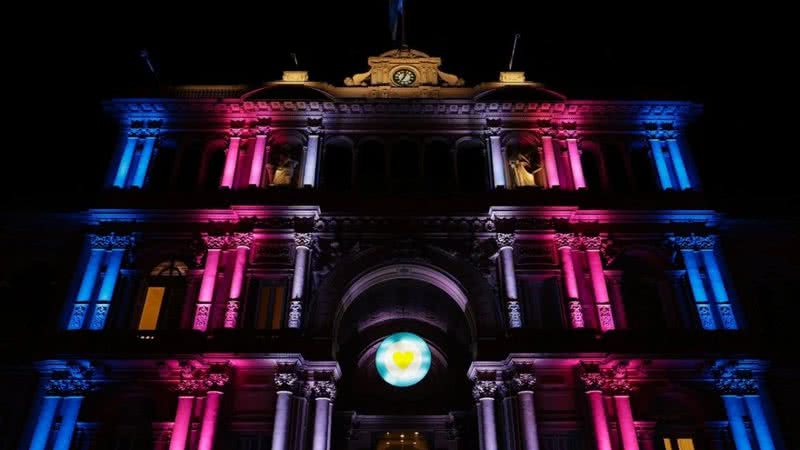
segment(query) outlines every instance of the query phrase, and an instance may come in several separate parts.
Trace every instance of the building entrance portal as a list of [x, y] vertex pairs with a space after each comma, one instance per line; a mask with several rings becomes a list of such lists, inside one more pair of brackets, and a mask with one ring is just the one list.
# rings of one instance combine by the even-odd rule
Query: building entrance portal
[[[380, 450], [458, 450], [464, 448], [460, 445], [464, 432], [463, 425], [466, 418], [463, 414], [455, 412], [443, 415], [410, 415], [402, 416], [380, 415], [367, 415], [343, 411], [337, 413], [335, 424], [343, 429], [334, 431], [335, 441], [338, 436], [346, 436], [346, 439], [336, 441], [340, 444], [332, 447], [337, 450], [363, 450], [367, 449]], [[343, 435], [335, 431], [344, 431]]]

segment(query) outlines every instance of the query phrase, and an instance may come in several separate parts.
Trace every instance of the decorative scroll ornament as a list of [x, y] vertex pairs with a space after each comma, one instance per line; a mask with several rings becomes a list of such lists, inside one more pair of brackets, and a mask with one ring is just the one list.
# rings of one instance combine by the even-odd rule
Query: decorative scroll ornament
[[307, 395], [314, 399], [321, 398], [327, 398], [334, 401], [337, 393], [335, 382], [328, 380], [323, 380], [321, 381], [316, 381], [308, 382], [306, 388]]
[[501, 248], [508, 247], [513, 247], [515, 240], [515, 233], [497, 233], [495, 238], [496, 238], [497, 245]]
[[288, 324], [288, 328], [299, 328], [301, 323], [302, 313], [302, 305], [301, 301], [297, 300], [292, 300], [289, 305]]
[[678, 249], [685, 250], [713, 250], [716, 243], [716, 236], [698, 236], [693, 234], [689, 236], [676, 236], [671, 238], [671, 240]]
[[494, 398], [503, 395], [504, 392], [502, 383], [494, 380], [482, 380], [476, 379], [474, 381], [472, 393], [475, 400], [479, 400], [485, 398]]
[[751, 370], [741, 369], [737, 364], [733, 363], [712, 369], [712, 374], [715, 379], [715, 389], [722, 394], [733, 395], [741, 395], [756, 394], [758, 391], [758, 384]]
[[573, 328], [585, 328], [585, 323], [583, 315], [582, 306], [578, 299], [571, 299], [568, 303], [569, 312], [571, 323]]
[[628, 395], [633, 391], [633, 387], [629, 382], [626, 368], [624, 364], [620, 364], [606, 373], [606, 385], [605, 392], [611, 395]]
[[233, 246], [238, 247], [244, 247], [251, 248], [253, 243], [254, 238], [252, 232], [248, 232], [244, 233], [234, 233], [231, 239]]
[[181, 364], [179, 380], [175, 386], [174, 390], [180, 395], [195, 395], [203, 393], [206, 391], [206, 386], [204, 378], [204, 372], [191, 363], [185, 362]]
[[507, 303], [507, 309], [508, 313], [509, 325], [512, 328], [522, 328], [522, 323], [521, 312], [519, 302], [515, 300], [508, 300]]
[[516, 374], [511, 380], [510, 385], [511, 390], [515, 393], [524, 392], [528, 391], [533, 392], [535, 388], [537, 380], [533, 373], [525, 372]]
[[597, 304], [597, 307], [601, 330], [611, 330], [615, 329], [613, 314], [611, 309], [611, 305], [607, 304]]
[[677, 131], [672, 122], [647, 122], [643, 124], [645, 136], [649, 139], [675, 139], [677, 136]]
[[217, 391], [223, 389], [230, 381], [230, 375], [232, 367], [229, 361], [228, 362], [220, 363], [211, 364], [204, 374], [203, 381], [207, 390], [213, 390]]
[[603, 242], [602, 238], [598, 236], [584, 236], [582, 235], [575, 238], [575, 247], [577, 247], [586, 250], [601, 250]]
[[94, 368], [90, 365], [83, 365], [73, 362], [68, 365], [67, 369], [54, 372], [51, 378], [47, 383], [45, 387], [45, 391], [47, 395], [60, 396], [84, 396], [88, 393], [96, 389], [96, 383], [91, 379], [94, 373]]
[[240, 307], [240, 302], [237, 300], [229, 300], [226, 304], [226, 309], [225, 313], [224, 326], [226, 328], [236, 328], [238, 320], [238, 315]]
[[603, 391], [606, 384], [606, 378], [597, 364], [593, 364], [581, 362], [581, 363], [578, 369], [578, 374], [586, 392], [597, 391]]
[[127, 249], [133, 247], [135, 241], [133, 235], [118, 235], [111, 233], [106, 235], [90, 234], [89, 239], [91, 248], [96, 249], [104, 249], [108, 250], [117, 249]]
[[210, 304], [206, 303], [198, 303], [196, 307], [193, 329], [198, 330], [204, 331], [207, 329], [210, 310]]
[[310, 249], [314, 244], [315, 240], [315, 236], [311, 233], [295, 233], [294, 238], [296, 247], [305, 247]]
[[226, 235], [207, 235], [203, 237], [203, 238], [208, 249], [220, 249], [220, 250], [228, 248], [230, 243], [230, 237]]
[[611, 369], [602, 369], [596, 364], [582, 362], [578, 369], [579, 376], [587, 392], [594, 391], [602, 391], [607, 394], [614, 395], [629, 395], [634, 389], [628, 379], [626, 365], [622, 363]]
[[556, 233], [554, 238], [554, 242], [556, 243], [557, 248], [573, 247], [575, 236], [573, 233]]

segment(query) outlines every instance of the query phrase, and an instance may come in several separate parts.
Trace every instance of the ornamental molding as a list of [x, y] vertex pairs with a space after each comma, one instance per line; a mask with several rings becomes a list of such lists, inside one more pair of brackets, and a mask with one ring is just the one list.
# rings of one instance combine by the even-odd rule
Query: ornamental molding
[[558, 249], [567, 247], [576, 250], [595, 250], [599, 251], [604, 250], [604, 239], [599, 236], [589, 236], [571, 233], [556, 233], [554, 236], [554, 241]]
[[518, 372], [512, 377], [509, 383], [510, 392], [517, 393], [529, 391], [532, 392], [535, 390], [537, 379], [532, 372], [532, 368], [526, 368], [525, 371]]
[[96, 383], [92, 379], [95, 371], [93, 366], [89, 364], [84, 365], [76, 362], [70, 362], [65, 370], [60, 370], [54, 371], [44, 388], [47, 395], [64, 397], [69, 396], [84, 396], [88, 393], [96, 389]]
[[502, 248], [507, 247], [513, 247], [515, 242], [516, 238], [514, 233], [497, 233], [495, 237], [498, 247]]
[[667, 122], [645, 122], [642, 126], [647, 139], [657, 139], [661, 140], [672, 139], [676, 139], [678, 132], [674, 123], [669, 121]]
[[574, 233], [556, 233], [554, 236], [554, 241], [558, 249], [563, 248], [572, 248], [575, 238]]
[[327, 380], [320, 380], [318, 381], [306, 381], [306, 395], [313, 399], [326, 398], [334, 402], [337, 392], [335, 381]]
[[670, 238], [675, 247], [681, 250], [713, 250], [717, 241], [717, 237], [713, 235], [705, 236], [698, 236], [694, 234], [687, 236], [675, 236]]
[[231, 241], [234, 247], [244, 247], [251, 248], [253, 243], [254, 237], [252, 232], [246, 232], [244, 233], [234, 233], [231, 237]]
[[322, 133], [323, 125], [323, 117], [309, 117], [306, 122], [307, 122], [306, 130], [307, 134], [312, 135], [319, 135]]
[[232, 364], [228, 361], [220, 363], [211, 363], [206, 367], [202, 367], [195, 363], [185, 361], [180, 363], [179, 378], [173, 389], [180, 395], [202, 395], [210, 391], [219, 391], [223, 389], [230, 383], [232, 368]]
[[225, 249], [230, 248], [231, 244], [229, 235], [204, 235], [203, 239], [208, 250], [209, 249], [217, 249], [221, 250]]
[[720, 394], [727, 395], [752, 395], [758, 393], [758, 383], [752, 371], [750, 370], [741, 368], [736, 362], [716, 366], [711, 371], [715, 384], [715, 388]]
[[295, 247], [304, 247], [310, 249], [314, 247], [316, 243], [316, 236], [312, 233], [295, 233], [294, 236]]
[[133, 235], [117, 235], [113, 233], [104, 235], [94, 234], [89, 234], [89, 240], [91, 248], [96, 249], [104, 249], [108, 250], [117, 249], [128, 249], [133, 247], [135, 243], [135, 239]]
[[499, 381], [489, 380], [475, 380], [473, 383], [473, 387], [472, 394], [474, 399], [478, 401], [484, 398], [489, 398], [493, 399], [497, 397], [501, 397], [504, 395], [505, 391], [503, 383]]
[[621, 363], [609, 369], [603, 369], [598, 364], [592, 363], [581, 362], [578, 368], [578, 374], [586, 392], [595, 391], [600, 391], [610, 395], [630, 395], [634, 389], [628, 378], [626, 363]]
[[147, 121], [143, 120], [135, 120], [131, 122], [128, 132], [129, 137], [143, 138], [154, 137], [158, 136], [163, 124], [162, 120], [151, 120]]

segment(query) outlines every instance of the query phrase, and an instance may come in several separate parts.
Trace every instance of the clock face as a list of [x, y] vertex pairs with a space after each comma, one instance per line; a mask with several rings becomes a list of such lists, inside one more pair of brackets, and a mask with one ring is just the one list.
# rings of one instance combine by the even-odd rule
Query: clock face
[[399, 86], [411, 86], [416, 80], [416, 76], [415, 72], [409, 69], [402, 68], [393, 72], [392, 79], [395, 84]]

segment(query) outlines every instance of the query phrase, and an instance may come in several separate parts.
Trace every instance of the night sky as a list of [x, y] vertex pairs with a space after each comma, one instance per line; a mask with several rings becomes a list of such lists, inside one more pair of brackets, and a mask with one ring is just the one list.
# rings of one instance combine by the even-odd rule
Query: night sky
[[[754, 9], [692, 7], [668, 4], [646, 9], [640, 6], [586, 7], [573, 3], [554, 10], [534, 2], [455, 2], [406, 0], [408, 45], [444, 59], [443, 69], [466, 79], [468, 85], [494, 80], [507, 64], [514, 33], [522, 33], [514, 69], [525, 70], [529, 80], [540, 81], [571, 98], [694, 100], [706, 104], [706, 113], [693, 139], [705, 185], [719, 208], [739, 212], [769, 213], [772, 206], [797, 203], [791, 164], [774, 164], [785, 151], [780, 136], [784, 121], [771, 104], [782, 97], [785, 75], [781, 68], [786, 57], [779, 45], [792, 29], [778, 27], [778, 12], [771, 18]], [[73, 6], [27, 17], [29, 34], [7, 37], [5, 58], [12, 80], [6, 87], [23, 132], [12, 138], [14, 159], [39, 166], [35, 173], [48, 181], [33, 187], [28, 171], [10, 170], [2, 180], [13, 194], [5, 199], [18, 207], [32, 207], [40, 195], [57, 190], [60, 200], [50, 202], [51, 207], [81, 205], [99, 186], [115, 143], [101, 112], [100, 102], [109, 97], [142, 94], [157, 85], [138, 53], [146, 47], [163, 84], [258, 83], [278, 79], [282, 70], [292, 68], [289, 52], [297, 52], [301, 67], [310, 71], [311, 79], [341, 84], [344, 77], [367, 69], [366, 59], [393, 47], [388, 24], [388, 0], [335, 2], [284, 2], [290, 5], [247, 7], [232, 2], [211, 7], [126, 4], [110, 9]], [[34, 33], [39, 37], [23, 46], [17, 42]], [[759, 176], [756, 170], [771, 170], [773, 175]]]

